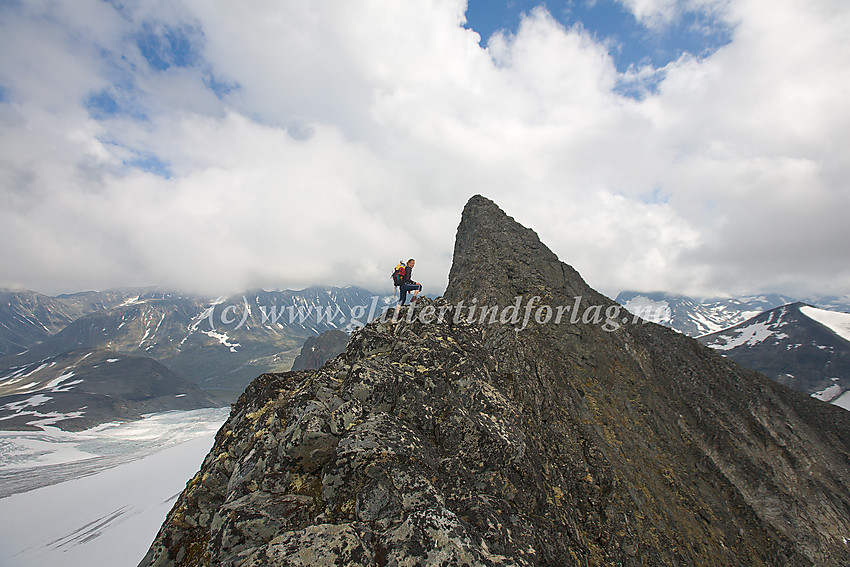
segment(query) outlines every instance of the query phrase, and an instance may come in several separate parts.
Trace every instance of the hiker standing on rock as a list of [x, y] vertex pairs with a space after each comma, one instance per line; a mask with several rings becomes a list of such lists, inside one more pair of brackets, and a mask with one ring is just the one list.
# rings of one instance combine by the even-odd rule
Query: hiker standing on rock
[[401, 274], [401, 282], [399, 286], [399, 300], [396, 309], [396, 316], [404, 304], [406, 301], [407, 292], [412, 291], [413, 295], [411, 302], [412, 303], [416, 301], [418, 293], [422, 288], [421, 284], [412, 280], [412, 271], [415, 264], [415, 260], [411, 258], [407, 262], [403, 269], [398, 270]]

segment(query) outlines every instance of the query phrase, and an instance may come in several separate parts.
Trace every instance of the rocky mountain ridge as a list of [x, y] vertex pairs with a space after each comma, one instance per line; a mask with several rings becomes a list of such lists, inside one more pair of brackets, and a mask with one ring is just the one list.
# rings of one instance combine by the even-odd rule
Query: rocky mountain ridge
[[540, 242], [535, 233], [515, 222], [490, 201], [477, 195], [466, 204], [458, 230], [449, 285], [444, 298], [422, 301], [402, 311], [400, 322], [373, 321], [353, 334], [345, 353], [313, 371], [261, 375], [242, 394], [201, 468], [178, 499], [141, 565], [658, 565], [846, 565], [850, 560], [846, 537], [850, 530], [850, 418], [845, 412], [788, 389], [727, 360], [692, 339], [656, 324], [636, 322], [621, 306], [594, 291]]
[[74, 320], [82, 315], [82, 310], [59, 299], [30, 291], [1, 290], [0, 295], [0, 351], [0, 356], [17, 354], [25, 351], [31, 346], [38, 343], [59, 331]]

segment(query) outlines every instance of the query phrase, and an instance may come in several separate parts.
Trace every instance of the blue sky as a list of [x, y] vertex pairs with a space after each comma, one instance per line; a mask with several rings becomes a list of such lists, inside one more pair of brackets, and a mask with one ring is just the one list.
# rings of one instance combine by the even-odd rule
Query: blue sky
[[698, 57], [709, 55], [718, 48], [729, 43], [731, 36], [731, 25], [710, 12], [692, 9], [683, 9], [663, 25], [647, 27], [623, 4], [614, 0], [551, 0], [543, 3], [532, 0], [470, 0], [466, 14], [468, 27], [478, 32], [484, 45], [494, 32], [515, 33], [522, 17], [538, 6], [544, 6], [552, 16], [565, 27], [580, 26], [610, 46], [610, 53], [619, 71], [624, 72], [631, 66], [649, 65], [660, 68], [688, 53]]
[[[416, 257], [418, 274], [435, 294], [445, 288], [460, 209], [474, 192], [491, 197], [606, 294], [628, 289], [709, 295], [774, 291], [791, 295], [850, 294], [850, 227], [847, 223], [850, 132], [850, 5], [839, 0], [602, 0], [484, 2], [457, 0], [335, 0], [241, 4], [185, 1], [24, 0], [0, 3], [0, 236], [8, 245], [0, 249], [0, 285], [55, 293], [129, 285], [162, 285], [215, 293], [235, 292], [246, 287], [298, 288], [313, 284], [358, 285], [379, 291], [388, 283], [386, 268], [400, 257]], [[399, 215], [407, 220], [404, 236], [397, 231]]]

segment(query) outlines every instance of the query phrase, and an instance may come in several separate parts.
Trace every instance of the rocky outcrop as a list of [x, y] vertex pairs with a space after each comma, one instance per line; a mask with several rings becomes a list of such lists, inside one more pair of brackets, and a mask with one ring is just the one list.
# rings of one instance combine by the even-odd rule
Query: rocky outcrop
[[463, 211], [446, 298], [418, 301], [397, 323], [376, 321], [353, 333], [345, 353], [318, 370], [259, 376], [238, 400], [202, 466], [176, 503], [141, 565], [844, 565], [850, 561], [846, 538], [850, 536], [850, 424], [847, 413], [784, 388], [717, 355], [694, 340], [654, 324], [635, 322], [619, 305], [597, 293], [541, 243], [534, 232], [517, 224], [489, 200], [474, 196]]
[[341, 330], [337, 329], [331, 329], [315, 337], [309, 337], [303, 345], [299, 354], [294, 361], [291, 370], [295, 371], [304, 370], [314, 370], [319, 368], [326, 362], [332, 358], [344, 352], [349, 339], [348, 334]]

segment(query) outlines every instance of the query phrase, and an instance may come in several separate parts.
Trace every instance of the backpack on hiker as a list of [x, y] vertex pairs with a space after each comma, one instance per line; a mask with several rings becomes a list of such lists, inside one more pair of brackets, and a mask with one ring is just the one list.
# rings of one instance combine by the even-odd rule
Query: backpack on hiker
[[395, 287], [399, 287], [403, 282], [406, 266], [402, 261], [400, 261], [393, 272], [391, 277]]

